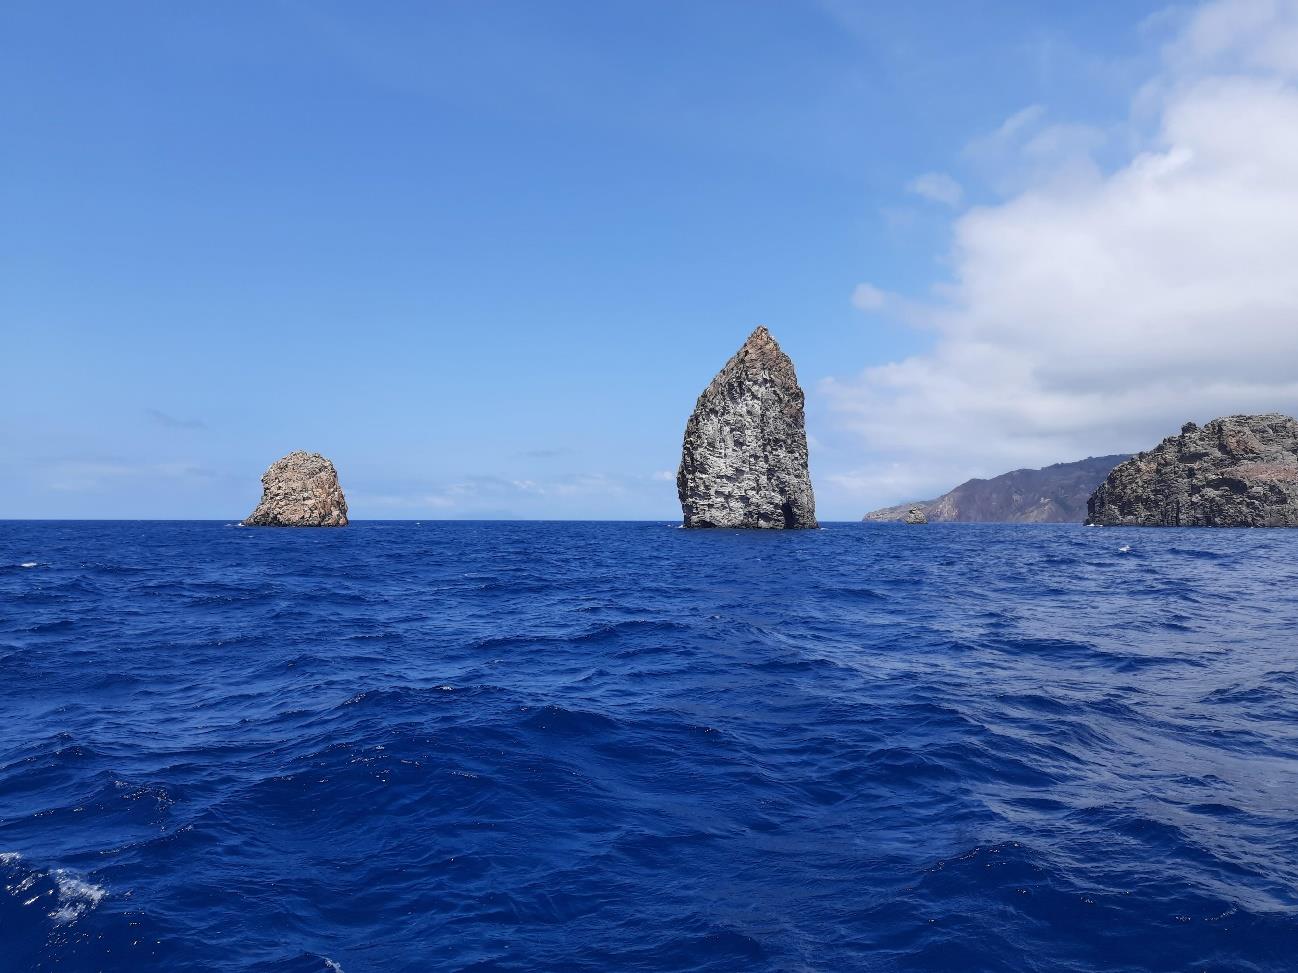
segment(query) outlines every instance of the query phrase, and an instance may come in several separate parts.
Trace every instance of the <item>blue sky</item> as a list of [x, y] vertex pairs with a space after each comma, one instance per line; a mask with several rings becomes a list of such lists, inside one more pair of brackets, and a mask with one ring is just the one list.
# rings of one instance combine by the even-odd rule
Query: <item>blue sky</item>
[[[860, 417], [876, 400], [879, 369], [910, 360], [933, 371], [953, 333], [929, 318], [953, 278], [970, 281], [986, 226], [1084, 162], [1094, 185], [1130, 164], [1143, 131], [1160, 131], [1160, 109], [1141, 102], [1169, 73], [1168, 44], [1190, 34], [1198, 8], [1164, 11], [1164, 4], [744, 2], [17, 3], [0, 10], [1, 309], [7, 406], [0, 420], [0, 517], [230, 517], [249, 512], [266, 465], [295, 447], [321, 451], [336, 461], [355, 517], [676, 518], [673, 478], [685, 421], [697, 394], [756, 324], [767, 324], [794, 359], [807, 395], [813, 470], [822, 519], [847, 519], [1016, 460], [1050, 462], [1134, 446], [1153, 428], [1064, 438], [977, 427], [1022, 445], [1018, 450], [905, 450], [907, 415], [928, 427], [932, 411], [900, 408], [904, 389], [876, 413], [903, 433], [891, 439]], [[1024, 162], [1047, 158], [1049, 177]]]

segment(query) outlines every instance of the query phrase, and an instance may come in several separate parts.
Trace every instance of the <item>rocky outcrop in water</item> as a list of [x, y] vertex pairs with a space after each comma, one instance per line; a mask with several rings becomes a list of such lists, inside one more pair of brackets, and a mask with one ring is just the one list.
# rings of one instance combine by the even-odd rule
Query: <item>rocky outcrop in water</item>
[[700, 396], [686, 427], [677, 483], [686, 528], [816, 528], [814, 494], [809, 479], [803, 392], [798, 384], [793, 364], [764, 326], [756, 329]]
[[1185, 423], [1179, 435], [1168, 437], [1152, 450], [1138, 454], [1112, 471], [1089, 500], [1087, 524], [1116, 526], [1247, 527], [1298, 527], [1298, 419], [1278, 414], [1259, 415], [1238, 415], [1215, 419], [1200, 428], [1192, 422]]
[[272, 464], [262, 477], [263, 492], [261, 500], [254, 511], [242, 522], [246, 526], [311, 527], [336, 527], [348, 525], [347, 505], [333, 464], [321, 454], [295, 451]]
[[929, 523], [927, 517], [923, 510], [916, 506], [911, 506], [902, 519], [904, 523], [910, 525], [920, 525]]
[[989, 479], [971, 479], [935, 500], [919, 501], [872, 511], [862, 519], [869, 521], [904, 521], [910, 509], [917, 508], [932, 522], [1011, 523], [1079, 523], [1086, 517], [1088, 498], [1111, 470], [1129, 457], [1125, 455], [1111, 455], [1034, 469], [1017, 470]]

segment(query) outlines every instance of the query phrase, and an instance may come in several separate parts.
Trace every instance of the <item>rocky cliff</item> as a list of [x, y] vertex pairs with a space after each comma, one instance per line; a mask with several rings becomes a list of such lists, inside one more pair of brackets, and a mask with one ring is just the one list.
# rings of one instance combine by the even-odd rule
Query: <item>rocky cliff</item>
[[791, 361], [764, 327], [758, 327], [699, 397], [686, 427], [677, 484], [686, 527], [797, 528], [816, 527], [814, 498], [809, 476], [803, 395]]
[[1168, 437], [1153, 449], [1136, 455], [1113, 470], [1090, 498], [1087, 523], [1104, 525], [1210, 527], [1298, 527], [1298, 419], [1278, 414], [1230, 416], [1213, 420], [1200, 428], [1191, 422], [1184, 425], [1179, 435]]
[[862, 519], [869, 521], [903, 521], [911, 508], [918, 508], [930, 522], [1081, 523], [1087, 515], [1087, 500], [1109, 472], [1128, 457], [1124, 455], [1110, 455], [1054, 465], [1039, 469], [1020, 469], [989, 479], [971, 479], [935, 500], [914, 502], [872, 511]]
[[262, 477], [263, 492], [261, 500], [254, 511], [242, 522], [246, 526], [321, 527], [347, 526], [347, 505], [333, 464], [321, 454], [295, 451], [272, 464]]

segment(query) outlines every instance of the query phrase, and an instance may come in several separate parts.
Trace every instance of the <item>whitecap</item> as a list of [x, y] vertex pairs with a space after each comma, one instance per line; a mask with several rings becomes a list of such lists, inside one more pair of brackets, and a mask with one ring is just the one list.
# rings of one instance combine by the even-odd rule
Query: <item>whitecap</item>
[[345, 973], [341, 965], [327, 957], [322, 957], [327, 968], [333, 973]]
[[23, 562], [20, 566], [28, 569], [38, 567], [40, 562], [36, 562]]
[[1125, 553], [1130, 552], [1131, 548], [1130, 545], [1123, 545], [1118, 549], [1119, 553]]
[[57, 924], [65, 924], [74, 921], [96, 906], [106, 895], [105, 889], [87, 882], [59, 868], [52, 873], [56, 883], [60, 906], [48, 915]]
[[0, 852], [0, 864], [12, 864], [22, 860], [22, 854], [15, 852]]

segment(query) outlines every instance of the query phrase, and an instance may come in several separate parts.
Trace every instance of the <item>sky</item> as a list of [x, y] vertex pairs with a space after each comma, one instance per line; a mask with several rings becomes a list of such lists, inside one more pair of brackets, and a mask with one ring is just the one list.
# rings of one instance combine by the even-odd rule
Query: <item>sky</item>
[[757, 324], [766, 324], [793, 359], [806, 394], [812, 477], [821, 520], [855, 520], [872, 507], [933, 496], [972, 476], [1149, 447], [1187, 421], [1298, 406], [1298, 0], [1220, 0], [1202, 4], [808, 0], [360, 3], [292, 0], [199, 4], [8, 1], [0, 14], [0, 518], [239, 518], [257, 503], [263, 469], [293, 448], [320, 451], [336, 462], [353, 518], [675, 519], [680, 436], [698, 394]]

